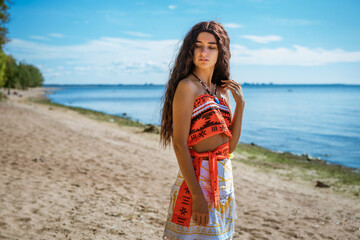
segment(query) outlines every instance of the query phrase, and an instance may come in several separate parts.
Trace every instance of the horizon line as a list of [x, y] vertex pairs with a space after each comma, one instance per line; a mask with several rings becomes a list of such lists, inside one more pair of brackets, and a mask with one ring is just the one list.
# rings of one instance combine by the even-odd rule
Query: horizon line
[[[145, 83], [141, 84], [111, 83], [104, 83], [106, 84], [98, 83], [62, 83], [52, 83], [48, 84], [43, 84], [43, 86], [58, 85], [62, 85], [62, 86], [66, 85], [71, 86], [87, 86], [91, 85], [102, 86], [151, 86], [163, 86], [167, 84], [165, 84]], [[355, 86], [360, 86], [360, 83], [251, 83], [245, 82], [240, 85], [273, 85], [271, 86], [278, 85], [327, 85], [334, 85]]]

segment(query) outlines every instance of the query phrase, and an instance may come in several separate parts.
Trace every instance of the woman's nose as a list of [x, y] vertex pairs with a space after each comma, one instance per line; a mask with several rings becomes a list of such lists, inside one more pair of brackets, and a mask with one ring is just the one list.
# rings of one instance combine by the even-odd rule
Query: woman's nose
[[206, 48], [203, 48], [201, 52], [202, 57], [203, 56], [206, 56], [208, 53]]

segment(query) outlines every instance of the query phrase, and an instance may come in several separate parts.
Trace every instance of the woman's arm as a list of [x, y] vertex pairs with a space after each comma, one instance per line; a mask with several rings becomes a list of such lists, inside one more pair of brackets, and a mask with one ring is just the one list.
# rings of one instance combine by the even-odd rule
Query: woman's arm
[[[242, 124], [243, 114], [245, 103], [245, 102], [242, 90], [241, 85], [236, 82], [233, 80], [222, 80], [223, 84], [221, 85], [226, 89], [230, 89], [236, 103], [236, 105], [234, 113], [232, 117], [232, 127], [231, 125], [232, 133], [232, 137], [229, 141], [229, 151], [230, 153], [234, 151], [235, 150], [239, 140], [241, 134]], [[228, 90], [226, 94], [226, 99], [228, 104], [230, 108], [230, 93]], [[231, 109], [230, 109], [230, 113], [231, 113]]]
[[181, 172], [191, 193], [193, 202], [192, 211], [193, 219], [200, 225], [208, 225], [208, 206], [199, 183], [196, 176], [189, 149], [187, 143], [190, 128], [191, 124], [191, 120], [196, 91], [194, 90], [196, 89], [192, 82], [185, 79], [178, 84], [173, 101], [173, 143], [174, 149]]

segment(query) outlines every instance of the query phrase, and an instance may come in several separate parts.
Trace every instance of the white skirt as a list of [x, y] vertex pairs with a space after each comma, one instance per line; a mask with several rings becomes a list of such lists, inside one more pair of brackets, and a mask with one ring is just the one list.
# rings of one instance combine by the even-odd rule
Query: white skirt
[[179, 168], [177, 177], [171, 189], [170, 200], [165, 228], [163, 236], [163, 240], [180, 240], [178, 239], [197, 240], [207, 239], [214, 240], [231, 240], [234, 233], [234, 220], [237, 219], [235, 198], [231, 160], [229, 159], [224, 159], [217, 161], [219, 184], [219, 195], [220, 203], [216, 209], [214, 206], [214, 198], [210, 181], [209, 163], [207, 160], [203, 160], [200, 172], [200, 177], [199, 182], [205, 197], [208, 203], [209, 213], [209, 222], [207, 226], [201, 226], [191, 219], [189, 228], [172, 222], [171, 221], [173, 212], [178, 192], [184, 179]]

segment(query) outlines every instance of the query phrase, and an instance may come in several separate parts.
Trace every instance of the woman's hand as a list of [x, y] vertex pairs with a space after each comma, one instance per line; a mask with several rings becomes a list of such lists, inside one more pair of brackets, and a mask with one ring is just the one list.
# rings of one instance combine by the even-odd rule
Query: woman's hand
[[203, 226], [207, 226], [207, 225], [209, 222], [209, 211], [207, 202], [203, 194], [202, 194], [198, 196], [193, 196], [192, 211], [192, 216], [193, 220], [197, 223], [197, 225]]
[[241, 85], [235, 81], [230, 79], [226, 80], [221, 80], [222, 84], [221, 87], [225, 88], [226, 89], [230, 89], [231, 92], [233, 97], [234, 97], [235, 102], [243, 105], [245, 104], [245, 101], [242, 90]]

